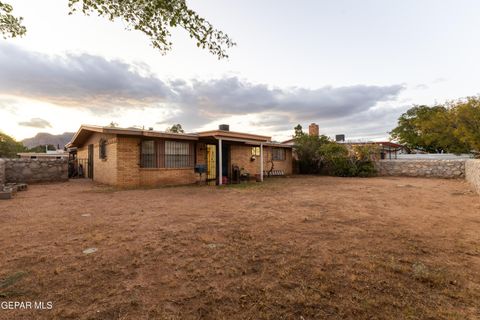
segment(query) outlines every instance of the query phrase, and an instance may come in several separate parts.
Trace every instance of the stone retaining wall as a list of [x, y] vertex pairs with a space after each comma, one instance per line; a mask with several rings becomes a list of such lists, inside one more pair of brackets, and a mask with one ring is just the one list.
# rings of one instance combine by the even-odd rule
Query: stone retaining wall
[[465, 178], [465, 164], [466, 160], [381, 160], [376, 163], [379, 176], [399, 176], [422, 177], [447, 178]]
[[21, 183], [30, 183], [47, 182], [64, 181], [68, 181], [68, 160], [64, 159], [5, 159], [5, 174], [6, 182]]
[[475, 160], [471, 159], [473, 160], [467, 160], [465, 166], [465, 175], [466, 179], [476, 190], [480, 195], [480, 160]]
[[1, 190], [1, 186], [3, 186], [5, 182], [5, 160], [1, 159], [0, 160], [0, 192]]

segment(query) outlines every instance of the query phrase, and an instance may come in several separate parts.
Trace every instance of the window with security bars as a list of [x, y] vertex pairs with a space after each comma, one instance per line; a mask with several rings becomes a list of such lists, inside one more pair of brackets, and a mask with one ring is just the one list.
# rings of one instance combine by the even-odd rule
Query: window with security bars
[[155, 141], [151, 140], [147, 141], [142, 141], [141, 146], [141, 167], [144, 168], [155, 168], [157, 167], [156, 156], [155, 145]]
[[191, 143], [186, 142], [170, 141], [165, 141], [165, 168], [178, 168], [193, 167], [193, 158], [191, 152]]
[[194, 166], [194, 144], [190, 142], [173, 141], [157, 140], [159, 141], [152, 140], [142, 141], [141, 150], [141, 168], [188, 168]]
[[99, 142], [99, 158], [102, 159], [106, 159], [107, 157], [106, 149], [107, 145], [107, 141], [105, 139], [101, 139]]
[[286, 153], [284, 148], [273, 148], [272, 151], [272, 159], [275, 161], [281, 161], [286, 160]]

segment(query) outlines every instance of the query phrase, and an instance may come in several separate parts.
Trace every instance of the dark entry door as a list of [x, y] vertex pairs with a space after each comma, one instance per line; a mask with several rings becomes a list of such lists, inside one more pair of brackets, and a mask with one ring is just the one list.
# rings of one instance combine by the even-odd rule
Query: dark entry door
[[93, 179], [94, 165], [94, 145], [92, 144], [91, 143], [88, 147], [88, 165], [87, 163], [88, 169], [88, 178]]
[[225, 144], [222, 144], [222, 177], [228, 177], [228, 173], [229, 153], [229, 149], [230, 151], [229, 145]]

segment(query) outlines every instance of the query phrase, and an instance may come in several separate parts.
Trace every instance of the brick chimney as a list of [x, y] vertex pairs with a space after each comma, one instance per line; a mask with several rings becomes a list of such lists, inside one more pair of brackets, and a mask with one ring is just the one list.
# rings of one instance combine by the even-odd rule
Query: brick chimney
[[319, 126], [315, 123], [311, 123], [309, 126], [309, 135], [314, 136], [319, 136]]

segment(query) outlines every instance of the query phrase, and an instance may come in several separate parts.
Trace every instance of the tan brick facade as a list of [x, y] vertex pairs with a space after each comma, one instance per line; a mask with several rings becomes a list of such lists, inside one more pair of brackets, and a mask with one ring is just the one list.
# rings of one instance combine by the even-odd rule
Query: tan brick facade
[[[94, 166], [93, 175], [96, 182], [112, 185], [117, 185], [117, 139], [116, 135], [97, 133], [95, 133], [87, 140], [83, 147], [78, 149], [77, 154], [77, 159], [88, 159], [88, 145], [93, 144], [94, 148], [93, 149], [94, 152], [93, 157]], [[99, 154], [99, 143], [102, 138], [107, 142], [106, 149], [106, 159], [100, 159]], [[88, 171], [87, 163], [83, 162], [85, 176]]]
[[[136, 137], [123, 136], [119, 135], [107, 135], [98, 133], [94, 133], [86, 142], [83, 147], [78, 149], [77, 154], [78, 159], [88, 159], [88, 145], [94, 144], [94, 181], [105, 184], [121, 187], [154, 186], [161, 185], [190, 184], [196, 182], [196, 175], [193, 168], [177, 169], [146, 169], [140, 168], [140, 149], [141, 139]], [[99, 159], [99, 143], [101, 139], [105, 139], [107, 143], [106, 151], [107, 155], [106, 159]], [[88, 169], [86, 166], [84, 169], [86, 175]]]
[[[273, 161], [273, 169], [275, 170], [279, 170], [283, 171], [285, 175], [291, 175], [293, 170], [292, 163], [292, 149], [290, 148], [285, 148], [285, 160], [276, 161], [278, 160]], [[264, 147], [264, 171], [269, 171], [272, 167], [272, 148], [274, 147], [266, 146], [268, 147]]]
[[197, 176], [192, 168], [178, 169], [162, 168], [156, 169], [140, 169], [140, 185], [145, 186], [175, 185], [184, 184], [194, 184], [197, 180]]
[[[88, 145], [94, 144], [94, 181], [120, 187], [155, 186], [164, 185], [187, 184], [195, 183], [198, 179], [193, 167], [176, 169], [170, 168], [141, 168], [140, 160], [142, 137], [100, 133], [93, 133], [78, 150], [76, 155], [80, 159], [88, 159]], [[229, 146], [228, 163], [228, 173], [231, 177], [232, 166], [237, 165], [253, 177], [261, 172], [260, 155], [252, 159], [252, 145], [223, 142]], [[273, 170], [282, 170], [287, 175], [292, 174], [292, 148], [285, 148], [286, 159], [281, 161], [273, 161]], [[195, 164], [206, 164], [206, 142], [191, 142], [195, 144]], [[264, 146], [264, 171], [269, 171], [272, 167], [272, 146]], [[106, 159], [99, 159], [99, 144], [102, 139], [107, 140], [106, 153]], [[84, 173], [88, 173], [88, 168], [84, 167]]]
[[[260, 174], [260, 157], [258, 156], [252, 161], [252, 145], [230, 145], [230, 166], [229, 170], [231, 170], [231, 166], [236, 165], [247, 172], [252, 176], [256, 174]], [[277, 161], [273, 161], [274, 170], [282, 170], [286, 176], [292, 174], [292, 148], [285, 148], [286, 158], [285, 160]], [[263, 149], [264, 171], [269, 171], [272, 166], [272, 147], [266, 145]]]

